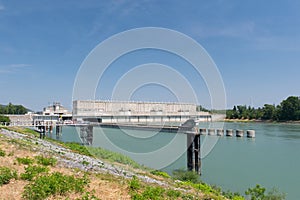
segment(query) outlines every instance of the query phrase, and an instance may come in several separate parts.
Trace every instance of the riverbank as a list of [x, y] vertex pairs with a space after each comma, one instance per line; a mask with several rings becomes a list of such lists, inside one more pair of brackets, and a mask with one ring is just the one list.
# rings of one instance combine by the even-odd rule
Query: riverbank
[[220, 121], [225, 122], [232, 122], [249, 123], [264, 123], [268, 124], [266, 123], [281, 124], [300, 124], [300, 121], [278, 121], [266, 120], [250, 119], [252, 120], [248, 119], [224, 119]]
[[[49, 195], [49, 199], [67, 198], [74, 199], [135, 199], [139, 197], [143, 199], [227, 199], [220, 194], [222, 193], [203, 183], [195, 184], [174, 180], [164, 173], [154, 173], [147, 169], [135, 168], [131, 166], [99, 159], [92, 156], [88, 156], [70, 149], [63, 144], [49, 140], [41, 140], [33, 133], [25, 129], [18, 128], [12, 130], [0, 129], [0, 150], [4, 153], [0, 157], [1, 168], [6, 167], [16, 172], [16, 176], [0, 187], [1, 199], [21, 199], [26, 189], [35, 184], [35, 180], [39, 180], [38, 175], [30, 181], [21, 179], [29, 165], [20, 164], [16, 161], [21, 158], [26, 160], [27, 158], [35, 163], [36, 157], [54, 158], [58, 163], [49, 168], [48, 174], [42, 176], [49, 177], [55, 172], [74, 177], [79, 179], [85, 176], [89, 179], [82, 192], [71, 191], [63, 194], [55, 194]], [[31, 164], [36, 166], [37, 164]]]

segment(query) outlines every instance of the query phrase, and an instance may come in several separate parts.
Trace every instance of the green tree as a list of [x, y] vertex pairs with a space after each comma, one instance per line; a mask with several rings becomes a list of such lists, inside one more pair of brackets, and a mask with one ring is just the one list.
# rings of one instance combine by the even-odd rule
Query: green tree
[[259, 107], [259, 108], [255, 110], [255, 119], [262, 119], [263, 113], [263, 109]]
[[299, 97], [291, 96], [284, 100], [282, 101], [279, 108], [280, 108], [279, 115], [279, 119], [282, 120], [299, 120], [300, 118], [300, 101]]
[[26, 114], [28, 111], [28, 109], [21, 105], [14, 105], [11, 103], [10, 103], [6, 106], [0, 105], [0, 114]]
[[275, 119], [276, 113], [276, 109], [275, 105], [265, 104], [262, 111], [263, 113], [262, 119], [266, 120]]
[[251, 200], [263, 200], [265, 197], [265, 193], [266, 189], [262, 187], [258, 184], [253, 188], [249, 188], [246, 192], [245, 190], [245, 194], [250, 196], [251, 198]]

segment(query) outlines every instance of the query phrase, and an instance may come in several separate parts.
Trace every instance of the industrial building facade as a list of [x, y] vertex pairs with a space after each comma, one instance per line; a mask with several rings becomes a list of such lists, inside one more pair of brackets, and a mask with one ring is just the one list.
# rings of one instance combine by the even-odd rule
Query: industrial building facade
[[185, 103], [172, 103], [150, 102], [132, 102], [110, 101], [81, 100], [74, 100], [73, 103], [73, 120], [81, 120], [94, 118], [98, 119], [98, 122], [116, 123], [117, 122], [134, 122], [138, 123], [147, 122], [170, 122], [179, 121], [177, 122], [185, 121], [190, 118], [195, 118], [201, 121], [211, 121], [211, 115], [206, 112], [197, 112], [196, 110], [197, 106], [195, 104]]

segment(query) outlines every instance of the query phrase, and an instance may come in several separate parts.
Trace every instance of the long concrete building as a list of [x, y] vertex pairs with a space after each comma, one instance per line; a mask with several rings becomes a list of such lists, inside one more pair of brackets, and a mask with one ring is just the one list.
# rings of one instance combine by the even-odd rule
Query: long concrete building
[[210, 121], [211, 117], [210, 113], [206, 112], [197, 112], [197, 105], [189, 103], [173, 103], [151, 102], [125, 102], [119, 101], [77, 100], [73, 100], [73, 120], [78, 121], [95, 121], [107, 123], [117, 123], [130, 122], [134, 123], [163, 122], [181, 122], [185, 121], [190, 118], [193, 118], [200, 121]]

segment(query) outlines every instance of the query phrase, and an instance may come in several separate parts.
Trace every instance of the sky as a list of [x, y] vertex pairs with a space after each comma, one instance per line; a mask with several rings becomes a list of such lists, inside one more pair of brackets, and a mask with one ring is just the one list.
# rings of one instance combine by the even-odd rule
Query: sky
[[[209, 1], [195, 0], [188, 1], [172, 0], [155, 1], [141, 0], [84, 1], [34, 0], [23, 1], [13, 0], [0, 0], [0, 104], [21, 104], [33, 110], [38, 111], [53, 102], [60, 102], [66, 107], [71, 109], [74, 84], [80, 67], [85, 59], [97, 45], [114, 35], [130, 29], [146, 27], [160, 27], [174, 30], [183, 33], [198, 42], [207, 52], [213, 60], [219, 71], [223, 81], [226, 93], [226, 107], [231, 108], [235, 105], [250, 105], [256, 107], [262, 107], [265, 103], [272, 104], [278, 104], [284, 99], [291, 95], [300, 96], [300, 1], [294, 0], [261, 1], [257, 0], [213, 0]], [[207, 108], [211, 107], [210, 95], [201, 76], [195, 75], [192, 67], [185, 61], [171, 54], [156, 50], [147, 50], [132, 52], [116, 60], [106, 71], [95, 92], [95, 99], [110, 99], [112, 90], [120, 78], [129, 71], [138, 65], [149, 63], [161, 63], [172, 67], [189, 81], [195, 91], [200, 104]], [[158, 84], [150, 84], [137, 88], [131, 95], [130, 100], [153, 101], [178, 101], [177, 94], [168, 88]]]

